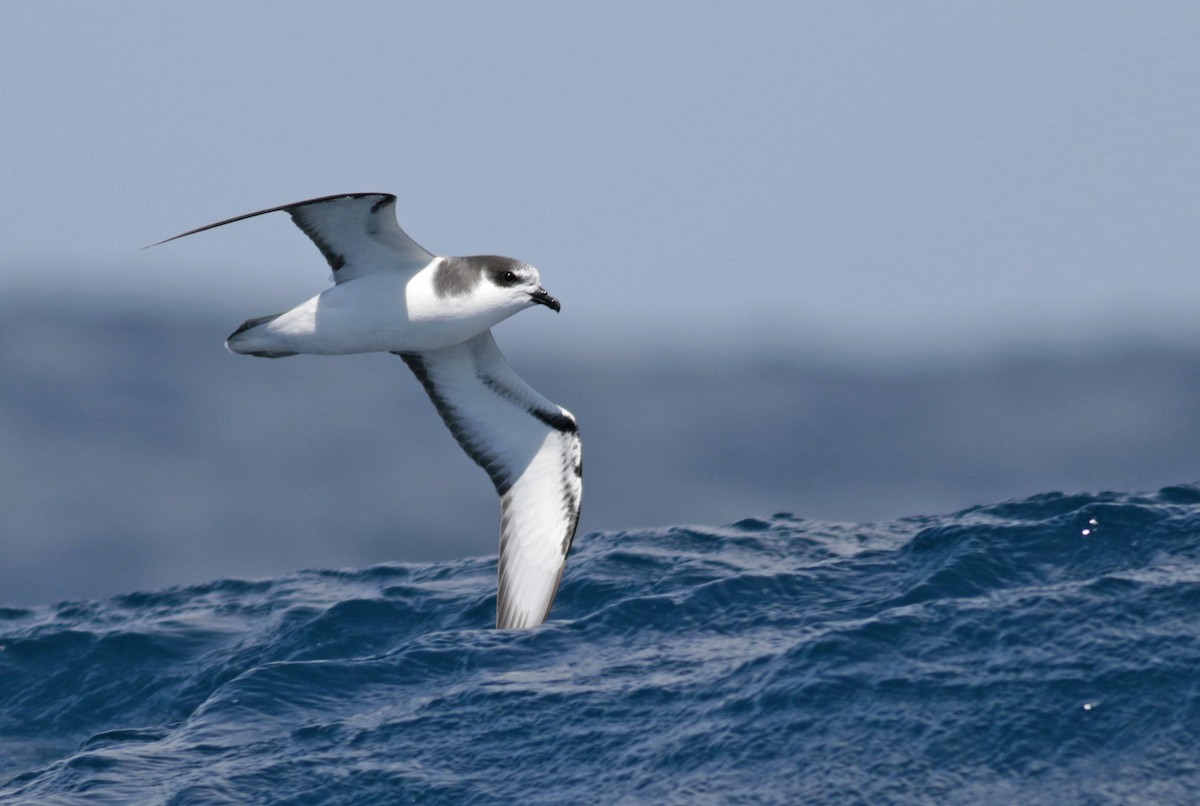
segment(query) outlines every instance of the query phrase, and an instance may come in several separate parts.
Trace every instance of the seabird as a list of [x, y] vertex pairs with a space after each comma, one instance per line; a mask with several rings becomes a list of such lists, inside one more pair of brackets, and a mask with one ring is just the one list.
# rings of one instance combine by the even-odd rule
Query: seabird
[[500, 497], [501, 519], [496, 628], [524, 628], [541, 624], [549, 614], [577, 526], [582, 496], [581, 444], [575, 417], [528, 385], [508, 366], [489, 329], [521, 310], [539, 304], [558, 312], [561, 304], [542, 287], [537, 269], [515, 259], [496, 256], [440, 257], [422, 248], [401, 229], [395, 216], [395, 195], [380, 193], [354, 193], [322, 197], [261, 210], [210, 224], [166, 239], [162, 243], [268, 213], [285, 212], [315, 244], [333, 270], [334, 286], [284, 313], [248, 319], [225, 342], [232, 352], [272, 358], [304, 354], [394, 353], [413, 371], [462, 449], [487, 473]]

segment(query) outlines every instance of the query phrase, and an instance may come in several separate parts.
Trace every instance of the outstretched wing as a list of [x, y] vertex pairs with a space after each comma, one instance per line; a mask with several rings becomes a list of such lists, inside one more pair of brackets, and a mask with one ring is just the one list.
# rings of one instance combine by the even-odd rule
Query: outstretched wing
[[528, 385], [507, 365], [490, 332], [486, 332], [453, 347], [419, 353], [399, 353], [421, 382], [447, 426], [468, 455], [487, 472], [501, 498], [502, 511], [498, 576], [497, 628], [535, 627], [546, 619], [555, 596], [578, 521], [582, 494], [581, 445], [575, 418]]
[[265, 214], [283, 211], [288, 212], [298, 227], [314, 242], [333, 270], [335, 279], [338, 283], [377, 271], [393, 271], [416, 273], [436, 257], [417, 244], [400, 227], [395, 216], [396, 197], [392, 194], [358, 193], [328, 196], [275, 207], [238, 216], [194, 229], [161, 241], [157, 245], [228, 224]]

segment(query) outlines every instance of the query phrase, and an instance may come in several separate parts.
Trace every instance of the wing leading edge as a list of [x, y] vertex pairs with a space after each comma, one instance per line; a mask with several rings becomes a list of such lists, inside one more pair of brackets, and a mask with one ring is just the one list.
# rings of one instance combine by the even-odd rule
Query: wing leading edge
[[240, 221], [274, 212], [288, 212], [295, 223], [316, 245], [334, 272], [334, 279], [338, 283], [377, 271], [396, 271], [416, 273], [436, 257], [411, 239], [400, 227], [395, 216], [395, 195], [380, 193], [354, 193], [322, 197], [252, 212], [203, 226], [153, 244], [157, 245]]
[[545, 620], [553, 603], [579, 517], [582, 492], [581, 444], [575, 419], [569, 412], [548, 400], [516, 375], [499, 350], [489, 330], [467, 341], [442, 350], [399, 354], [421, 382], [444, 421], [466, 453], [488, 473], [501, 499], [501, 527], [498, 577], [497, 628], [533, 627]]

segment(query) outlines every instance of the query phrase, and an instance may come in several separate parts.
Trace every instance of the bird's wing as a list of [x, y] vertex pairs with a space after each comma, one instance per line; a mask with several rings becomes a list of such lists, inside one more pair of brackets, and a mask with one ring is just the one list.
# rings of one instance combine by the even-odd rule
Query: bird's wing
[[399, 226], [395, 216], [395, 195], [379, 193], [356, 193], [323, 197], [270, 208], [238, 216], [194, 229], [161, 241], [157, 245], [228, 224], [265, 214], [282, 211], [288, 212], [298, 227], [314, 242], [333, 270], [334, 280], [338, 283], [380, 270], [415, 274], [436, 258], [410, 238]]
[[421, 382], [447, 426], [468, 455], [488, 473], [500, 496], [502, 510], [498, 577], [497, 628], [535, 627], [546, 619], [555, 596], [578, 521], [582, 494], [581, 442], [574, 417], [527, 385], [508, 365], [488, 330], [470, 340], [448, 348], [420, 353], [399, 353]]

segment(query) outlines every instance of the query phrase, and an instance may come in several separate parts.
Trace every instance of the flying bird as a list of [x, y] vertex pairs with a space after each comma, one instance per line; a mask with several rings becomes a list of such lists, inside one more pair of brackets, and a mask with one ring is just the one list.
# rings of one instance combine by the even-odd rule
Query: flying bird
[[268, 213], [285, 212], [316, 245], [333, 271], [334, 285], [288, 312], [248, 319], [225, 342], [234, 353], [273, 358], [304, 354], [394, 353], [413, 371], [461, 448], [488, 474], [501, 500], [501, 517], [496, 628], [525, 628], [543, 623], [551, 609], [579, 518], [582, 493], [581, 441], [573, 414], [538, 393], [509, 367], [489, 329], [525, 308], [540, 305], [558, 312], [561, 304], [542, 287], [538, 270], [515, 259], [497, 256], [441, 257], [424, 250], [401, 229], [395, 216], [396, 196], [382, 193], [354, 193], [322, 197], [253, 212], [190, 230], [155, 245]]

